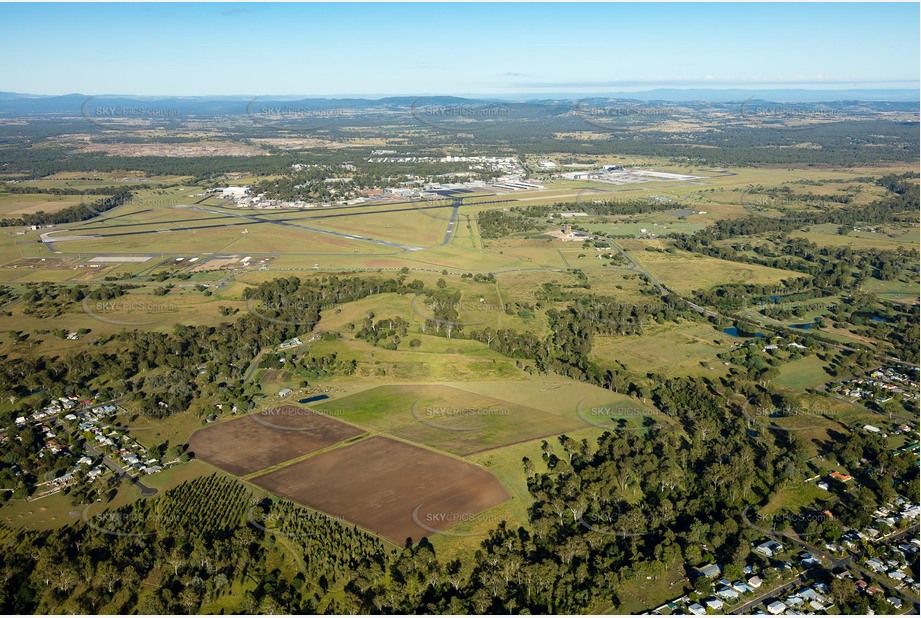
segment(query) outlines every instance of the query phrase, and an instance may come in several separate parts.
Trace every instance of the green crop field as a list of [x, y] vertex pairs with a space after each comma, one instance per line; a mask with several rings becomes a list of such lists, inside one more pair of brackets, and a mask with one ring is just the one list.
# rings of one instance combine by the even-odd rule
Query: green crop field
[[489, 450], [517, 442], [563, 433], [584, 426], [576, 419], [567, 419], [504, 400], [437, 385], [405, 385], [401, 386], [383, 386], [317, 406], [350, 422], [375, 431], [386, 432], [404, 439], [463, 455]]

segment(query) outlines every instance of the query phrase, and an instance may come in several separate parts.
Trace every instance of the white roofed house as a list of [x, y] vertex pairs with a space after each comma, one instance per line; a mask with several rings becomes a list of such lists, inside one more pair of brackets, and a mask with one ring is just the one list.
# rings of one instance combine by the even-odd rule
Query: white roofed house
[[739, 592], [732, 588], [726, 587], [722, 587], [715, 592], [716, 596], [723, 600], [728, 601], [735, 601], [739, 599]]
[[800, 597], [795, 595], [791, 595], [787, 597], [785, 603], [790, 607], [797, 607], [795, 608], [801, 607], [805, 605], [806, 601]]
[[743, 594], [753, 592], [753, 588], [749, 585], [742, 581], [737, 581], [732, 584], [732, 588], [738, 592]]
[[707, 577], [711, 579], [715, 579], [717, 577], [721, 574], [721, 570], [719, 566], [714, 564], [709, 564], [704, 566], [697, 569], [698, 575]]
[[784, 548], [779, 542], [770, 540], [754, 547], [754, 551], [767, 557], [773, 557], [777, 554], [783, 552]]
[[724, 606], [723, 601], [717, 598], [706, 599], [705, 604], [706, 606], [718, 612]]
[[777, 615], [781, 614], [785, 612], [787, 608], [786, 604], [780, 601], [773, 601], [766, 606], [767, 611], [773, 615]]
[[817, 599], [819, 595], [816, 592], [816, 591], [809, 587], [805, 587], [796, 592], [796, 595], [804, 599], [809, 600], [813, 600]]

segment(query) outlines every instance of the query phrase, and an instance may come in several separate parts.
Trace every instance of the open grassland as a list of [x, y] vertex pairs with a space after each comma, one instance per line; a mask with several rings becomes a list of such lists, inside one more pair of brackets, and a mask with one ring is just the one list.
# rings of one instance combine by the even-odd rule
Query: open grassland
[[849, 231], [845, 236], [838, 232], [839, 226], [832, 224], [823, 224], [808, 227], [805, 231], [793, 232], [791, 236], [805, 239], [820, 246], [837, 247], [848, 246], [858, 250], [872, 248], [894, 250], [900, 247], [911, 248], [917, 246], [919, 230], [918, 226], [900, 227], [890, 227], [888, 232], [878, 231], [885, 228], [875, 228], [878, 232], [860, 231]]
[[489, 252], [496, 255], [496, 260], [503, 258], [508, 264], [507, 268], [530, 268], [547, 267], [561, 269], [569, 268], [570, 266], [559, 252], [560, 248], [567, 248], [564, 243], [548, 239], [523, 239], [511, 238], [485, 241], [484, 245]]
[[638, 273], [613, 267], [595, 269], [584, 269], [590, 282], [592, 294], [599, 295], [613, 296], [624, 302], [628, 302], [636, 304], [649, 304], [650, 296], [642, 292], [650, 287], [643, 281]]
[[[629, 160], [645, 167], [703, 176], [701, 180], [689, 182], [651, 182], [621, 187], [588, 181], [548, 180], [544, 190], [490, 195], [483, 192], [466, 196], [450, 244], [440, 247], [450, 210], [419, 210], [410, 202], [349, 208], [284, 211], [240, 209], [221, 201], [203, 201], [203, 187], [184, 185], [140, 191], [131, 202], [90, 221], [58, 226], [76, 233], [103, 237], [53, 243], [55, 250], [72, 255], [111, 254], [154, 254], [190, 257], [216, 253], [265, 254], [277, 255], [279, 268], [389, 268], [407, 266], [457, 272], [498, 272], [526, 268], [566, 268], [572, 266], [601, 271], [601, 261], [577, 257], [582, 248], [553, 241], [510, 239], [480, 241], [475, 214], [484, 210], [589, 199], [630, 199], [665, 195], [692, 213], [681, 219], [669, 212], [612, 218], [597, 229], [636, 235], [642, 227], [655, 234], [692, 230], [722, 218], [747, 215], [752, 209], [742, 196], [753, 187], [790, 187], [798, 194], [832, 195], [846, 190], [855, 194], [854, 204], [876, 199], [882, 189], [853, 179], [905, 170], [903, 165], [884, 168], [798, 169], [745, 168], [725, 170], [685, 168], [651, 157], [591, 157], [595, 163]], [[912, 244], [915, 226], [871, 232], [853, 232], [843, 237], [822, 228], [803, 232], [819, 243], [888, 247]], [[146, 178], [136, 172], [91, 173], [64, 173], [38, 181], [36, 185], [78, 188], [86, 185], [148, 182], [161, 185], [186, 180], [179, 176]], [[18, 256], [47, 257], [53, 255], [38, 240], [38, 232], [27, 232], [10, 247]], [[364, 236], [429, 248], [417, 253], [291, 226], [304, 225], [355, 236]], [[0, 273], [0, 280], [64, 280], [66, 275], [42, 272]], [[746, 272], [737, 265], [732, 280], [760, 281], [759, 268]], [[118, 272], [131, 272], [132, 266], [117, 266]], [[492, 200], [512, 200], [506, 203], [482, 204]], [[657, 264], [667, 271], [669, 264]]]
[[696, 221], [691, 217], [637, 217], [622, 221], [598, 222], [589, 222], [578, 225], [594, 235], [599, 233], [617, 236], [644, 237], [648, 234], [653, 234], [661, 236], [669, 234], [690, 234], [706, 227]]
[[513, 361], [490, 349], [483, 343], [467, 340], [449, 340], [429, 335], [413, 335], [422, 342], [418, 349], [409, 349], [409, 342], [405, 343], [408, 349], [388, 350], [361, 341], [346, 339], [331, 341], [321, 341], [311, 344], [310, 354], [317, 357], [336, 353], [338, 359], [344, 361], [357, 360], [359, 364], [356, 374], [345, 379], [350, 380], [356, 377], [375, 382], [439, 382], [456, 380], [517, 379], [524, 374]]
[[[78, 522], [86, 505], [73, 505], [69, 496], [61, 491], [35, 500], [12, 500], [0, 507], [0, 516], [4, 524], [14, 529], [21, 528], [28, 530], [47, 530], [54, 529]], [[117, 495], [112, 501], [105, 504], [106, 508], [113, 509], [132, 503], [141, 498], [140, 490], [136, 486], [124, 481], [119, 487]]]
[[911, 304], [918, 302], [919, 294], [919, 286], [917, 281], [894, 280], [886, 281], [873, 278], [868, 278], [861, 283], [861, 291], [874, 293], [886, 300]]
[[829, 366], [814, 354], [806, 357], [782, 364], [779, 370], [779, 377], [774, 381], [777, 385], [799, 391], [818, 386], [832, 379], [831, 375], [826, 371]]
[[[89, 330], [90, 334], [75, 340], [60, 339], [50, 335], [42, 336], [52, 348], [48, 352], [61, 352], [76, 351], [86, 346], [85, 337], [103, 337], [113, 335], [124, 330], [142, 329], [152, 331], [169, 331], [177, 324], [214, 324], [234, 319], [221, 315], [220, 306], [235, 307], [242, 310], [246, 309], [245, 302], [239, 300], [231, 302], [205, 296], [189, 287], [177, 288], [167, 295], [159, 296], [152, 293], [154, 288], [162, 284], [148, 284], [115, 299], [102, 301], [87, 299], [67, 305], [66, 310], [51, 321], [45, 316], [26, 313], [27, 306], [20, 302], [7, 308], [11, 315], [0, 315], [0, 329], [22, 329], [39, 333], [46, 332], [52, 329], [64, 329], [70, 331]], [[74, 271], [60, 271], [72, 275]]]
[[130, 432], [135, 440], [147, 449], [152, 449], [164, 443], [175, 444], [186, 444], [192, 435], [207, 424], [205, 419], [217, 409], [209, 406], [201, 405], [164, 418], [156, 419], [143, 414], [126, 415], [124, 423], [132, 428]]
[[[430, 247], [442, 242], [447, 226], [447, 221], [425, 216], [417, 210], [404, 205], [393, 212], [379, 212], [375, 209], [346, 211], [347, 216], [332, 216], [338, 213], [286, 215], [283, 220], [303, 225], [350, 234], [362, 237], [381, 239], [409, 246]], [[269, 214], [268, 219], [277, 219]]]
[[0, 218], [12, 217], [28, 214], [34, 214], [39, 212], [52, 213], [81, 203], [81, 195], [19, 194], [0, 192]]
[[[426, 321], [435, 319], [435, 304], [427, 296], [420, 294], [379, 294], [323, 311], [322, 319], [317, 329], [321, 331], [333, 331], [348, 334], [350, 325], [356, 325], [359, 330], [365, 317], [373, 315], [374, 321], [391, 318], [402, 318], [410, 323], [409, 336], [422, 335], [422, 326]], [[504, 303], [494, 284], [455, 280], [450, 283], [461, 291], [461, 298], [455, 308], [458, 313], [455, 323], [462, 326], [464, 331], [507, 328], [543, 331], [545, 321], [535, 314], [521, 316], [516, 314], [510, 315], [504, 311]], [[528, 303], [535, 303], [533, 297]]]
[[564, 272], [556, 272], [548, 270], [533, 270], [501, 273], [496, 276], [498, 288], [504, 303], [534, 303], [538, 300], [537, 295], [544, 284], [551, 284], [563, 287], [574, 285], [576, 279], [571, 275]]
[[681, 293], [687, 293], [697, 290], [710, 288], [716, 285], [731, 283], [764, 284], [780, 283], [784, 279], [794, 279], [806, 276], [801, 273], [750, 264], [745, 264], [679, 251], [673, 253], [656, 251], [646, 251], [647, 246], [655, 249], [656, 245], [644, 240], [624, 240], [621, 244], [640, 265], [665, 285]]
[[[757, 528], [768, 530], [777, 529], [788, 534], [794, 533], [790, 528], [791, 521], [798, 521], [788, 517], [790, 513], [804, 516], [809, 515], [814, 517], [815, 512], [820, 512], [829, 508], [836, 500], [834, 493], [821, 489], [813, 482], [785, 486], [772, 496], [771, 500], [758, 511], [751, 509], [747, 514], [750, 522]], [[809, 543], [817, 544], [820, 539], [800, 536], [803, 540]]]
[[[618, 426], [611, 423], [611, 418], [627, 420], [630, 426], [641, 427], [649, 418], [661, 423], [669, 421], [650, 404], [643, 404], [630, 397], [591, 385], [551, 374], [528, 379], [526, 375], [514, 380], [448, 382], [433, 386], [451, 388], [451, 392], [460, 391], [459, 401], [474, 400], [479, 397], [497, 400], [509, 405], [525, 407], [558, 417], [571, 424], [575, 422], [573, 431], [595, 428], [609, 429]], [[344, 382], [337, 385], [342, 387], [344, 393], [356, 397], [369, 392], [367, 383]], [[411, 392], [418, 388], [432, 388], [432, 385], [404, 384], [399, 386]], [[337, 404], [340, 400], [325, 402], [324, 407], [330, 410], [338, 410]], [[526, 427], [519, 431], [529, 431]]]
[[421, 385], [382, 386], [316, 406], [320, 410], [325, 411], [354, 424], [376, 432], [385, 432], [412, 442], [427, 445], [460, 455], [466, 455], [540, 437], [555, 435], [578, 428], [584, 424], [573, 418], [568, 419], [505, 400], [441, 385]]
[[682, 320], [678, 323], [670, 322], [659, 324], [653, 322], [642, 325], [642, 336], [596, 336], [592, 355], [601, 360], [622, 362], [629, 369], [638, 373], [654, 372], [669, 375], [681, 375], [715, 377], [725, 375], [728, 369], [716, 355], [727, 352], [737, 339], [715, 329], [710, 325]]
[[149, 176], [140, 171], [125, 171], [117, 170], [108, 172], [92, 171], [63, 171], [55, 173], [38, 180], [32, 180], [20, 181], [21, 185], [51, 188], [83, 188], [83, 185], [93, 186], [97, 183], [102, 186], [116, 186], [121, 183], [130, 184], [172, 185], [190, 180], [189, 176], [173, 175], [157, 175]]
[[5, 228], [0, 228], [0, 265], [19, 259], [23, 254], [19, 243], [24, 241], [21, 237], [17, 236], [15, 231]]

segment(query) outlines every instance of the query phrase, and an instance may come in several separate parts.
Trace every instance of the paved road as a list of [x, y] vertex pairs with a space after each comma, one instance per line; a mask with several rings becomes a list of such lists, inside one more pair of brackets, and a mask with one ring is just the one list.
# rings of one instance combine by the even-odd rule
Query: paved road
[[[815, 390], [821, 393], [825, 396], [842, 402], [870, 413], [880, 415], [894, 417], [915, 425], [918, 421], [918, 416], [906, 415], [899, 413], [887, 413], [868, 408], [859, 403], [838, 395], [828, 390], [828, 385], [836, 383], [846, 382], [852, 379], [853, 376], [849, 377], [830, 381], [815, 388]], [[876, 369], [868, 369], [868, 374]]]
[[770, 598], [777, 597], [784, 594], [791, 589], [800, 587], [803, 583], [801, 577], [797, 578], [788, 583], [782, 585], [769, 591], [750, 601], [730, 611], [730, 614], [746, 614], [757, 605]]
[[125, 477], [138, 487], [143, 497], [151, 497], [158, 493], [158, 489], [147, 486], [140, 481], [138, 476], [125, 471], [120, 465], [107, 455], [104, 455], [94, 447], [87, 443], [83, 446], [85, 451], [94, 457], [98, 457], [103, 455], [103, 463], [108, 467], [119, 477]]
[[[83, 449], [94, 458], [102, 456], [104, 464], [108, 467], [119, 477], [126, 477], [138, 487], [143, 497], [148, 497], [158, 494], [158, 489], [147, 486], [140, 481], [138, 476], [130, 473], [122, 468], [117, 462], [97, 449], [89, 442], [89, 441], [85, 441]], [[61, 431], [66, 431], [58, 417], [54, 417], [49, 420], [55, 427]], [[95, 403], [93, 407], [110, 404], [117, 404], [124, 398], [120, 398], [111, 401]]]
[[[798, 538], [786, 533], [757, 528], [774, 537], [781, 543], [786, 542], [812, 554], [822, 560], [822, 566], [830, 572], [842, 566], [847, 566], [858, 571], [865, 580], [874, 581], [882, 587], [897, 595], [915, 607], [919, 606], [919, 599], [913, 597], [904, 591], [893, 587], [889, 582], [881, 580], [877, 575], [868, 571], [861, 566], [859, 561], [863, 556], [862, 552], [849, 552], [846, 556], [837, 557]], [[781, 586], [731, 611], [732, 614], [744, 613], [752, 607], [767, 598], [783, 594], [791, 586], [802, 582], [799, 577], [788, 585]], [[919, 525], [917, 524], [903, 531], [876, 541], [876, 545], [893, 543], [907, 536], [917, 537], [919, 530]]]

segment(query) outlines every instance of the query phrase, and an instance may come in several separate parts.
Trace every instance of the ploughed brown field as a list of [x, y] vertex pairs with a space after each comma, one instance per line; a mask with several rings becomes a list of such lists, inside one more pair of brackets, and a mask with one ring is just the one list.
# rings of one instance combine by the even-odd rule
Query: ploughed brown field
[[377, 436], [311, 457], [305, 460], [252, 479], [254, 483], [280, 496], [355, 523], [400, 545], [409, 537], [416, 542], [439, 531], [448, 529], [508, 499], [510, 495], [493, 475], [477, 466], [451, 457], [385, 437]]
[[362, 430], [319, 413], [294, 406], [284, 406], [277, 408], [271, 408], [242, 418], [222, 423], [197, 431], [190, 439], [190, 450], [199, 458], [237, 476], [243, 476], [307, 454], [362, 434]]

